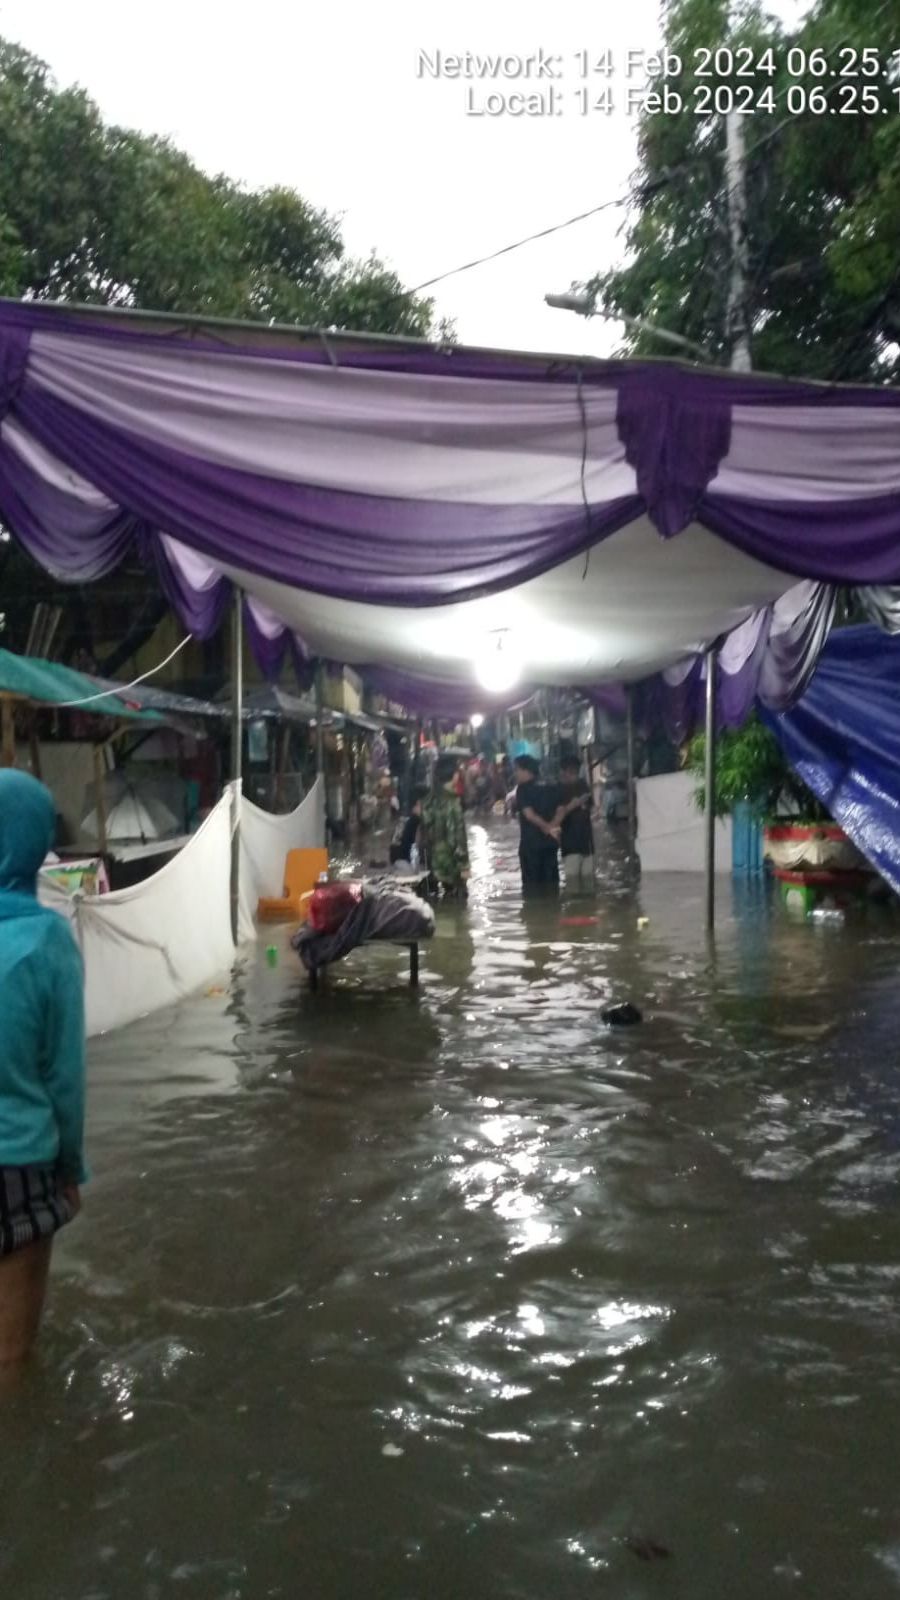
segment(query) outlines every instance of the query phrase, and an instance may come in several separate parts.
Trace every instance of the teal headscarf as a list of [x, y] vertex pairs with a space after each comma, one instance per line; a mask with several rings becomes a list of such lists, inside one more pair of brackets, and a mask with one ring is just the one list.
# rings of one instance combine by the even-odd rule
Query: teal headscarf
[[16, 769], [0, 768], [0, 896], [11, 894], [36, 896], [37, 874], [52, 846], [56, 827], [55, 805], [49, 790], [32, 776]]

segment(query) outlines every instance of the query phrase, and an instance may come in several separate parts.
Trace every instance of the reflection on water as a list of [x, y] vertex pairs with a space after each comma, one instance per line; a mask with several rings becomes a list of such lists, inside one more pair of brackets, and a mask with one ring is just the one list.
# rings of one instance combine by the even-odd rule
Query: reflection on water
[[[503, 825], [474, 831], [471, 904], [440, 911], [418, 995], [407, 989], [402, 951], [360, 951], [313, 997], [285, 943], [278, 968], [246, 959], [231, 983], [92, 1049], [93, 1183], [83, 1221], [61, 1239], [41, 1364], [0, 1410], [0, 1576], [4, 1592], [35, 1600], [369, 1600], [533, 1600], [670, 1595], [751, 1600], [784, 1592], [875, 1600], [900, 1592], [896, 1351], [900, 1320], [897, 930], [877, 913], [839, 930], [789, 922], [756, 891], [726, 899], [714, 948], [702, 934], [702, 884], [664, 877], [635, 888], [613, 857], [589, 922], [566, 923], [586, 905], [520, 904], [514, 835]], [[629, 997], [645, 1011], [641, 1028], [604, 1029], [601, 1007]]]

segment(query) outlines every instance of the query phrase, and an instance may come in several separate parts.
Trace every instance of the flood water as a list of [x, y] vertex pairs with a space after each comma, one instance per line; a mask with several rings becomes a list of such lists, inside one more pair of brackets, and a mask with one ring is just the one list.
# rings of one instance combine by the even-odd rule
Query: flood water
[[[95, 1171], [82, 1218], [59, 1238], [40, 1363], [0, 1405], [0, 1593], [28, 1600], [641, 1600], [757, 1600], [782, 1594], [874, 1600], [900, 1594], [900, 1067], [898, 1063], [900, 932], [889, 914], [872, 910], [841, 928], [793, 922], [758, 891], [739, 896], [723, 878], [715, 949], [703, 936], [700, 879], [649, 876], [636, 891], [611, 859], [596, 902], [521, 907], [511, 827], [474, 827], [470, 907], [440, 910], [418, 995], [407, 988], [402, 950], [360, 950], [312, 996], [284, 939], [278, 967], [249, 958], [228, 985], [91, 1046], [91, 1161]], [[610, 1031], [599, 1017], [608, 999], [631, 999], [645, 1011], [641, 1026]]]

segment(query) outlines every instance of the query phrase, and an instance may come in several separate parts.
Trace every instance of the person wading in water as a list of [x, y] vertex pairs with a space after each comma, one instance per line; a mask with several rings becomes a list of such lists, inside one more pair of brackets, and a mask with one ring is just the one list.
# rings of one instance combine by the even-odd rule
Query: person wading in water
[[557, 797], [558, 807], [555, 820], [561, 829], [561, 848], [566, 888], [571, 891], [589, 892], [595, 888], [593, 831], [591, 822], [592, 800], [591, 790], [581, 774], [581, 767], [577, 756], [565, 756], [560, 763], [560, 784]]
[[462, 899], [466, 898], [470, 866], [465, 821], [461, 802], [455, 791], [457, 763], [453, 756], [440, 756], [435, 769], [436, 790], [422, 805], [422, 831], [427, 865], [432, 876], [442, 887], [446, 894], [454, 894]]
[[554, 821], [558, 807], [558, 792], [554, 786], [539, 782], [539, 763], [530, 756], [522, 755], [515, 758], [516, 806], [520, 827], [520, 844], [519, 855], [524, 895], [559, 890], [559, 866], [558, 857], [560, 828]]
[[37, 901], [37, 874], [53, 843], [56, 822], [54, 803], [48, 789], [27, 774], [6, 768], [0, 772], [0, 1375], [22, 1361], [31, 1350], [42, 1315], [54, 1233], [80, 1210], [80, 1186], [87, 1178], [83, 1154], [85, 1064], [84, 981], [81, 957], [66, 920]]

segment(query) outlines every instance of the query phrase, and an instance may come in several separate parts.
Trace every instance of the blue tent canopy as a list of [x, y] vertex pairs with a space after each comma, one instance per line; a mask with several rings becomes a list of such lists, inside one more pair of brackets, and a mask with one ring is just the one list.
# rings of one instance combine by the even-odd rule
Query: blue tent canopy
[[762, 717], [775, 732], [792, 767], [894, 890], [900, 894], [900, 636], [888, 636], [872, 625], [837, 629], [827, 640], [806, 693], [791, 710], [778, 714], [761, 709]]

